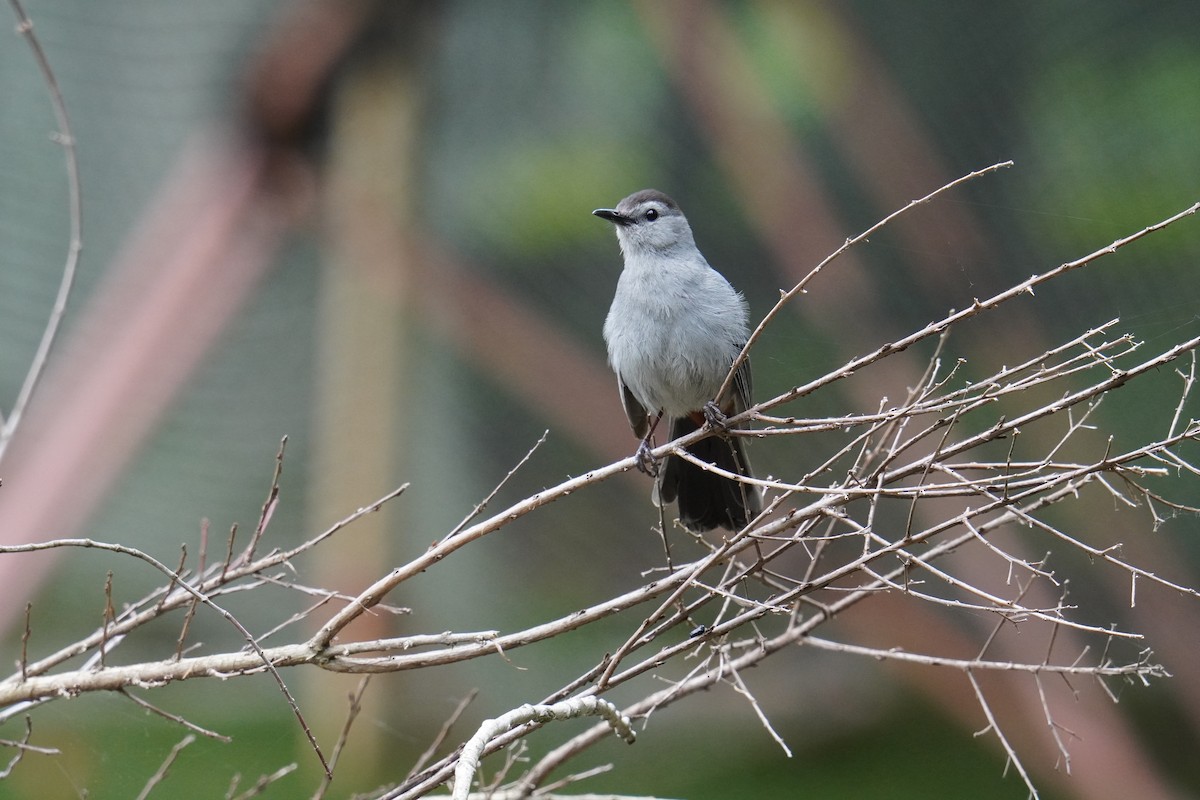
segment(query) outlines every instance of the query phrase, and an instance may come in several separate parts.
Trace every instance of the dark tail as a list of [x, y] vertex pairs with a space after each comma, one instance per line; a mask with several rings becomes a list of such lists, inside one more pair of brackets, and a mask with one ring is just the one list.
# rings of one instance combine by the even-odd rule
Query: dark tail
[[[675, 456], [670, 456], [663, 467], [657, 489], [658, 499], [665, 504], [677, 499], [680, 521], [693, 530], [704, 531], [719, 527], [738, 530], [746, 526], [761, 510], [761, 496], [757, 487], [738, 482], [708, 471]], [[748, 477], [753, 477], [742, 438], [714, 435], [691, 445], [688, 449], [695, 457], [726, 471]], [[697, 430], [699, 426], [689, 417], [672, 420], [670, 438], [674, 439]]]

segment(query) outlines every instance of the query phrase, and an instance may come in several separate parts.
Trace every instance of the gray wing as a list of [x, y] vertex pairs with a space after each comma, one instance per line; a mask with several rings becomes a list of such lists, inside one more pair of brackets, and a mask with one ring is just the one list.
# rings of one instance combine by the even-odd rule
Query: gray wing
[[732, 397], [733, 414], [741, 413], [752, 404], [752, 382], [750, 356], [747, 356], [742, 362], [735, 373], [731, 391]]
[[634, 396], [619, 374], [617, 376], [622, 406], [632, 429], [636, 436], [640, 439], [645, 437], [649, 429], [649, 414], [647, 410]]

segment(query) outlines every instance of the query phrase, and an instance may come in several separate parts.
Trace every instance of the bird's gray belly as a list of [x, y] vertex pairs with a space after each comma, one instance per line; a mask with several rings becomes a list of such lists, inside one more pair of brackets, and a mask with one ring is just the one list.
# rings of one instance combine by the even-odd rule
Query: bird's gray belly
[[622, 378], [638, 400], [652, 413], [661, 409], [670, 417], [679, 417], [700, 409], [715, 396], [728, 370], [734, 356], [723, 348], [697, 347], [695, 342], [690, 343], [669, 337], [663, 341], [643, 342], [640, 347], [630, 347], [622, 360], [620, 371]]

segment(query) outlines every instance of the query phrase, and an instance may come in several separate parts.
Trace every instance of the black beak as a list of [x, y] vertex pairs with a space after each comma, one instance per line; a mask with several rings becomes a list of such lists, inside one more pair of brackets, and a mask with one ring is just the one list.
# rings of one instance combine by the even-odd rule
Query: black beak
[[629, 225], [633, 222], [632, 218], [622, 214], [613, 209], [605, 209], [597, 209], [592, 212], [595, 216], [605, 219], [615, 224], [623, 226]]

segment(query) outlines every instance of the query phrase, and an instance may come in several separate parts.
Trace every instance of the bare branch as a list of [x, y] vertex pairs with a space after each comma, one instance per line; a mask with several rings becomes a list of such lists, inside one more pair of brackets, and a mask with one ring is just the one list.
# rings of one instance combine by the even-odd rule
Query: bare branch
[[29, 744], [32, 736], [32, 719], [26, 715], [25, 722], [25, 734], [20, 741], [0, 739], [0, 747], [12, 747], [16, 752], [5, 767], [0, 772], [0, 780], [6, 779], [21, 761], [26, 753], [34, 753], [46, 755], [58, 755], [61, 751], [55, 748], [40, 747]]
[[361, 703], [372, 676], [367, 675], [362, 678], [353, 692], [348, 695], [349, 706], [345, 722], [329, 759], [329, 768], [330, 774], [325, 775], [313, 795], [313, 800], [323, 800], [332, 782], [332, 773], [335, 769], [339, 759], [348, 739], [351, 728], [362, 708]]
[[459, 533], [469, 522], [480, 514], [515, 474], [525, 465], [540, 446], [545, 443], [549, 435], [548, 428], [528, 451], [517, 463], [497, 484], [487, 496], [475, 506], [473, 510], [443, 538], [451, 538]]
[[[378, 798], [421, 798], [453, 779], [455, 797], [467, 797], [482, 757], [512, 746], [479, 793], [497, 797], [547, 796], [588, 772], [548, 784], [551, 773], [609, 733], [610, 725], [598, 725], [557, 745], [530, 766], [524, 738], [551, 719], [598, 713], [631, 739], [630, 717], [648, 720], [659, 709], [722, 683], [744, 696], [770, 736], [788, 751], [742, 674], [785, 650], [808, 646], [844, 655], [963, 672], [992, 730], [1031, 793], [1035, 787], [977, 677], [987, 671], [1032, 675], [1062, 764], [1070, 768], [1070, 732], [1059, 724], [1042, 676], [1091, 676], [1103, 685], [1168, 677], [1130, 623], [1097, 622], [1093, 609], [1069, 606], [1065, 588], [1077, 567], [1059, 553], [1085, 554], [1100, 569], [1129, 574], [1131, 601], [1140, 579], [1193, 599], [1200, 590], [1131, 562], [1118, 543], [1079, 533], [1049, 511], [1097, 494], [1118, 509], [1148, 507], [1148, 526], [1194, 509], [1172, 484], [1177, 475], [1200, 475], [1192, 456], [1200, 425], [1190, 417], [1198, 336], [1153, 352], [1109, 321], [1035, 354], [1015, 354], [1010, 363], [975, 381], [952, 349], [951, 328], [1196, 212], [1195, 206], [1084, 257], [1031, 277], [749, 409], [726, 435], [773, 438], [819, 433], [827, 448], [812, 453], [813, 463], [752, 481], [765, 492], [765, 511], [742, 530], [709, 539], [691, 536], [699, 558], [630, 572], [627, 587], [605, 591], [583, 608], [557, 610], [521, 628], [424, 632], [357, 641], [346, 636], [347, 626], [364, 613], [407, 614], [406, 624], [421, 625], [422, 612], [385, 604], [390, 594], [408, 579], [437, 568], [460, 549], [555, 501], [634, 467], [633, 456], [545, 489], [483, 519], [478, 518], [545, 440], [544, 434], [466, 518], [422, 553], [351, 593], [305, 584], [302, 559], [347, 527], [402, 493], [407, 483], [290, 549], [269, 548], [265, 534], [279, 503], [286, 437], [281, 441], [266, 498], [250, 540], [235, 551], [237, 526], [231, 527], [223, 559], [209, 559], [207, 521], [193, 566], [184, 547], [174, 570], [136, 548], [79, 538], [0, 548], [0, 556], [65, 547], [103, 550], [150, 563], [163, 577], [162, 586], [117, 610], [110, 572], [100, 626], [80, 640], [30, 662], [30, 608], [16, 671], [0, 683], [0, 721], [60, 697], [111, 689], [199, 735], [220, 736], [131, 694], [176, 681], [271, 672], [327, 772], [312, 796], [323, 797], [361, 706], [365, 679], [355, 692], [328, 765], [279, 671], [296, 665], [363, 675], [428, 668], [510, 652], [606, 620], [618, 627], [580, 673], [553, 683], [543, 704], [523, 706], [487, 723], [456, 753], [450, 735], [471, 697], [459, 704], [401, 783], [375, 793]], [[975, 659], [818, 637], [821, 627], [884, 594], [950, 614], [991, 615], [996, 625], [977, 634]], [[932, 338], [922, 375], [895, 400], [871, 398], [866, 411], [813, 419], [767, 415], [779, 407]], [[1113, 390], [1169, 365], [1180, 376], [1179, 394], [1161, 398], [1161, 430], [1132, 445], [1100, 429], [1100, 406]], [[174, 613], [180, 631], [174, 653], [157, 660], [116, 666], [112, 652], [149, 623]], [[253, 635], [221, 605], [225, 596], [265, 589], [286, 592], [294, 601]], [[187, 641], [193, 618], [203, 608], [213, 609], [238, 631], [246, 647], [230, 652]], [[998, 164], [950, 183], [849, 240], [779, 301], [753, 336], [830, 261], [903, 212], [971, 178], [1007, 166]], [[1050, 631], [1045, 657], [997, 657], [1001, 631], [1025, 631]], [[675, 455], [716, 474], [738, 478], [690, 454], [688, 447], [714, 431], [703, 429], [655, 448], [654, 456]], [[285, 634], [321, 613], [328, 616], [311, 637], [287, 643]], [[604, 697], [619, 686], [631, 699], [622, 713]], [[263, 778], [240, 796], [254, 796], [293, 767]], [[1069, 664], [1052, 658], [1056, 642], [1079, 655]], [[1137, 656], [1117, 657], [1121, 642], [1137, 642]], [[659, 529], [666, 541], [670, 521], [660, 507]], [[145, 789], [160, 784], [174, 753]], [[953, 553], [975, 558], [968, 574]]]
[[463, 747], [455, 773], [453, 797], [457, 800], [467, 800], [473, 776], [478, 768], [478, 762], [489, 740], [522, 725], [539, 725], [556, 720], [577, 718], [583, 716], [602, 716], [616, 734], [632, 745], [636, 737], [629, 720], [607, 701], [590, 696], [586, 696], [549, 705], [524, 705], [497, 718], [484, 721], [477, 732]]
[[1004, 734], [995, 717], [974, 674], [968, 670], [967, 675], [975, 694], [977, 700], [988, 722], [985, 728], [975, 733], [977, 737], [990, 732], [994, 733], [1006, 754], [1008, 761], [1017, 771], [1029, 792], [1029, 796], [1034, 800], [1040, 796], [1033, 782], [1016, 752]]
[[896, 649], [880, 649], [831, 641], [806, 635], [800, 642], [803, 646], [812, 646], [819, 649], [862, 656], [878, 660], [890, 660], [932, 666], [947, 667], [967, 672], [976, 671], [1023, 672], [1034, 674], [1085, 675], [1108, 677], [1127, 677], [1132, 676], [1167, 677], [1164, 667], [1142, 660], [1131, 664], [1115, 666], [1104, 663], [1093, 666], [1084, 666], [1079, 664], [1057, 665], [1046, 663], [1033, 664], [1007, 661], [996, 661], [981, 659], [956, 659], [911, 653]]
[[805, 292], [807, 286], [826, 266], [856, 245], [866, 240], [893, 221], [916, 207], [927, 203], [962, 184], [1013, 165], [1013, 161], [1003, 161], [973, 172], [954, 180], [949, 183], [893, 212], [858, 235], [848, 239], [836, 250], [817, 265], [789, 291], [784, 293], [751, 334], [738, 357], [734, 361], [724, 383], [717, 394], [718, 398], [727, 395], [734, 376], [766, 328], [784, 306], [797, 296]]
[[190, 733], [173, 747], [156, 772], [151, 777], [137, 796], [137, 800], [145, 800], [151, 792], [166, 776], [169, 770], [181, 751], [193, 743], [196, 737]]
[[68, 181], [70, 228], [68, 250], [58, 290], [39, 344], [13, 406], [6, 418], [0, 413], [0, 461], [4, 454], [38, 385], [56, 338], [74, 283], [82, 246], [82, 199], [75, 138], [71, 127], [63, 94], [54, 72], [35, 32], [33, 23], [20, 0], [8, 0], [18, 20], [17, 29], [29, 46], [48, 89], [58, 127], [54, 138], [63, 147]]

